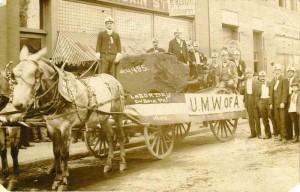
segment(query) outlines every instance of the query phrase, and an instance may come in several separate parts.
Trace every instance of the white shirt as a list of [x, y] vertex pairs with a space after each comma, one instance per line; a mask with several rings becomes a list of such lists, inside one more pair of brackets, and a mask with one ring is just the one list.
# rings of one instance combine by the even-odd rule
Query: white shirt
[[112, 45], [114, 43], [113, 40], [112, 36], [111, 36], [113, 31], [108, 29], [106, 29], [107, 32], [110, 37], [110, 41]]
[[252, 78], [249, 79], [248, 78], [246, 84], [247, 82], [247, 91], [246, 89], [247, 93], [248, 94], [252, 94]]
[[239, 66], [239, 60], [235, 60], [235, 63], [238, 68]]
[[261, 98], [264, 99], [268, 99], [270, 97], [269, 94], [269, 89], [266, 84], [267, 83], [262, 83], [261, 86]]
[[293, 92], [291, 96], [290, 106], [288, 110], [288, 112], [296, 112], [296, 108], [297, 98], [298, 98], [296, 93]]
[[200, 55], [199, 52], [195, 52], [194, 55], [195, 53], [196, 64], [200, 64], [201, 63], [200, 59]]
[[292, 88], [291, 85], [294, 78], [293, 76], [292, 78], [288, 78], [289, 84], [289, 94], [293, 93], [292, 92]]
[[279, 75], [277, 78], [275, 75], [275, 79], [276, 77], [277, 79], [274, 86], [274, 90], [277, 90], [277, 88], [279, 84]]

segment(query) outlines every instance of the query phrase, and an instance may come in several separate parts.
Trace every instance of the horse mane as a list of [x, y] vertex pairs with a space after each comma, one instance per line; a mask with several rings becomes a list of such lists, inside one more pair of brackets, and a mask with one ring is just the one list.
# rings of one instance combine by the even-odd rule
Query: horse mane
[[48, 59], [42, 57], [38, 62], [38, 64], [40, 68], [43, 72], [44, 73], [43, 75], [43, 79], [48, 79], [52, 77], [54, 73], [55, 75], [56, 71], [53, 66], [52, 61]]

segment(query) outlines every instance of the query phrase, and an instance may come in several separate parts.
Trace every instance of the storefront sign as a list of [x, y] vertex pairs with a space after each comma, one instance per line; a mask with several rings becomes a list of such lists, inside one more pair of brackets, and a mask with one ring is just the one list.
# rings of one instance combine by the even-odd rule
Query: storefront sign
[[299, 39], [300, 39], [300, 29], [298, 28], [296, 28], [288, 26], [279, 26], [277, 29], [277, 33], [278, 35], [282, 35], [288, 37]]
[[168, 0], [105, 0], [109, 2], [113, 2], [117, 3], [131, 6], [135, 6], [143, 8], [156, 10], [161, 11], [168, 12]]
[[195, 0], [168, 0], [169, 12], [169, 16], [190, 16], [195, 15]]

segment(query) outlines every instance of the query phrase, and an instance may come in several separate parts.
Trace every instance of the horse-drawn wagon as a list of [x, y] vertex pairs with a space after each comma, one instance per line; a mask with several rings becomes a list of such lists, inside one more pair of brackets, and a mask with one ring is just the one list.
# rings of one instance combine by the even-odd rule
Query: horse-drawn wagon
[[[205, 122], [210, 128], [212, 132], [219, 141], [226, 141], [232, 139], [236, 131], [238, 119], [247, 116], [243, 103], [241, 95], [233, 94], [227, 88], [219, 88], [211, 87], [212, 83], [207, 81], [213, 79], [207, 74], [202, 75], [202, 86], [198, 86], [198, 90], [194, 93], [182, 93], [183, 89], [186, 85], [190, 85], [188, 67], [179, 62], [172, 56], [165, 54], [154, 54], [150, 55], [127, 56], [118, 64], [117, 71], [117, 78], [129, 94], [126, 95], [126, 106], [123, 115], [125, 132], [136, 131], [143, 132], [146, 145], [150, 153], [157, 159], [162, 159], [168, 156], [171, 152], [176, 141], [182, 141], [187, 135], [190, 129], [192, 123], [200, 123]], [[94, 40], [95, 36], [79, 33], [71, 33], [61, 32], [59, 38], [53, 60], [57, 63], [63, 63], [80, 54], [86, 57], [82, 59], [73, 61], [73, 66], [79, 65], [85, 63], [95, 64], [94, 55]], [[108, 149], [108, 145], [106, 137], [100, 125], [95, 127], [85, 127], [85, 141], [88, 149], [96, 158], [106, 157]], [[68, 54], [62, 54], [66, 49], [74, 51], [68, 51]], [[177, 65], [175, 69], [173, 65]]]
[[[96, 158], [107, 157], [107, 161], [103, 171], [111, 170], [113, 154], [112, 149], [119, 141], [121, 158], [120, 170], [126, 169], [124, 146], [124, 136], [123, 129], [143, 131], [146, 144], [149, 151], [155, 158], [162, 159], [168, 156], [171, 152], [175, 142], [184, 139], [190, 130], [191, 123], [198, 122], [206, 122], [210, 127], [214, 135], [221, 141], [227, 141], [234, 136], [237, 126], [238, 119], [247, 115], [240, 95], [234, 94], [225, 88], [204, 87], [194, 93], [184, 93], [182, 88], [189, 82], [188, 67], [176, 60], [174, 56], [167, 54], [145, 54], [138, 56], [126, 56], [118, 65], [117, 79], [105, 74], [95, 75], [90, 71], [97, 71], [97, 62], [94, 57], [94, 46], [96, 35], [60, 33], [55, 52], [51, 61], [41, 58], [45, 53], [45, 49], [33, 55], [28, 53], [28, 49], [22, 49], [20, 57], [21, 62], [13, 69], [11, 76], [15, 81], [13, 93], [13, 105], [32, 117], [36, 114], [45, 116], [45, 121], [52, 137], [55, 159], [56, 176], [52, 188], [62, 190], [66, 189], [68, 172], [67, 164], [69, 152], [69, 141], [71, 129], [85, 132], [85, 141], [88, 149]], [[78, 76], [64, 70], [65, 68], [74, 69], [88, 63], [87, 71], [76, 72]], [[31, 126], [37, 126], [44, 125], [43, 122], [36, 122], [30, 119], [23, 122]], [[124, 94], [122, 87], [129, 92]], [[113, 137], [113, 129], [116, 133], [116, 137]], [[109, 120], [111, 115], [115, 121]], [[87, 73], [91, 76], [84, 77]], [[30, 109], [33, 104], [34, 109]]]

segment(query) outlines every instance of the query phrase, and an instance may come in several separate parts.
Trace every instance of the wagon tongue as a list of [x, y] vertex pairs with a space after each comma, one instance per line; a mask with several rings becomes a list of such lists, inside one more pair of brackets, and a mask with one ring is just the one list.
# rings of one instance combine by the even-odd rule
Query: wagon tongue
[[55, 70], [57, 71], [59, 75], [58, 88], [59, 92], [67, 101], [71, 102], [75, 102], [75, 104], [83, 106], [87, 106], [88, 104], [88, 99], [87, 94], [86, 87], [83, 83], [79, 81], [73, 73], [66, 71], [63, 70], [54, 65]]

